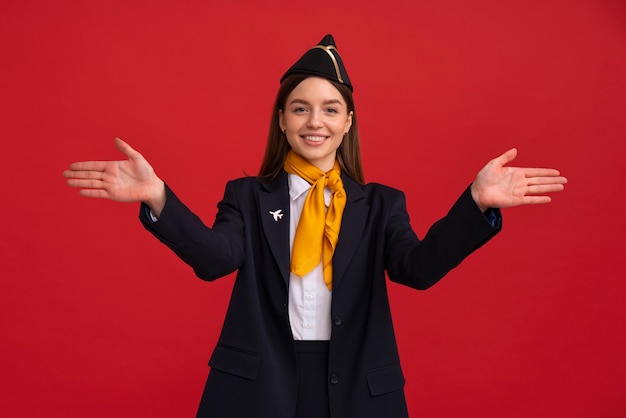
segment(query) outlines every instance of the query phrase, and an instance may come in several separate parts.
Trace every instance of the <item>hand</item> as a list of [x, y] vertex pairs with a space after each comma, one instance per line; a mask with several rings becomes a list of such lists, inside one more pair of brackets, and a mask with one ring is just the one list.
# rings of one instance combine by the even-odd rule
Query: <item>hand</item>
[[514, 148], [492, 160], [480, 171], [471, 187], [472, 198], [483, 212], [488, 208], [503, 208], [529, 204], [542, 204], [551, 202], [551, 198], [542, 194], [563, 191], [567, 179], [561, 176], [558, 170], [546, 168], [531, 168], [505, 167], [506, 164], [514, 160], [518, 151]]
[[71, 163], [69, 170], [63, 171], [63, 176], [67, 178], [67, 186], [80, 188], [79, 194], [86, 197], [97, 198], [104, 198], [122, 202], [145, 202], [158, 217], [165, 205], [165, 189], [163, 181], [156, 175], [152, 167], [143, 156], [120, 138], [115, 138], [115, 146], [129, 159], [118, 161], [88, 161]]

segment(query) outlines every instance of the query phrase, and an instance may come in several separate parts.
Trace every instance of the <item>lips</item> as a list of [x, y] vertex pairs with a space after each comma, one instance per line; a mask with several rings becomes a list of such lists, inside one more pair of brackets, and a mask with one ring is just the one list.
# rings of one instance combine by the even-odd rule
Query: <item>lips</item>
[[300, 137], [309, 142], [321, 142], [327, 139], [328, 138], [327, 136], [311, 135], [304, 135]]

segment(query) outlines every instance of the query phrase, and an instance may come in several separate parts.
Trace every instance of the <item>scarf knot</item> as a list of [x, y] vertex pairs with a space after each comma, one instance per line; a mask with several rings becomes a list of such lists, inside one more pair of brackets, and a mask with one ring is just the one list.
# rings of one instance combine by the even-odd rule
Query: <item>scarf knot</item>
[[[342, 217], [347, 198], [340, 175], [340, 168], [336, 160], [333, 168], [325, 173], [291, 150], [288, 154], [283, 167], [287, 173], [298, 175], [312, 185], [306, 197], [296, 231], [292, 250], [291, 271], [301, 278], [322, 262], [324, 280], [328, 289], [332, 291], [332, 259], [338, 241]], [[329, 206], [327, 211], [324, 198], [324, 187], [329, 187], [332, 193]]]

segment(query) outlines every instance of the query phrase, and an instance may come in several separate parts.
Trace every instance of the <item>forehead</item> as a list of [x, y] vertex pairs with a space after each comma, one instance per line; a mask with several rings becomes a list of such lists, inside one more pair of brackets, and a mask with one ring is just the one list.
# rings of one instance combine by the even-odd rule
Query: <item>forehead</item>
[[297, 85], [287, 98], [287, 104], [294, 100], [300, 100], [308, 102], [314, 102], [339, 101], [345, 105], [345, 101], [339, 91], [331, 82], [326, 79], [318, 77], [308, 77]]

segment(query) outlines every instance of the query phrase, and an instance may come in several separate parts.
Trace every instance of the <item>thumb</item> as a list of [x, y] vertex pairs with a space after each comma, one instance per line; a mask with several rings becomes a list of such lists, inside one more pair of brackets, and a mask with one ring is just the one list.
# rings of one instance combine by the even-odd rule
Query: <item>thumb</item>
[[512, 148], [501, 155], [495, 159], [501, 166], [503, 166], [512, 161], [516, 158], [517, 154], [517, 150], [516, 148]]
[[115, 144], [118, 150], [121, 152], [130, 159], [135, 159], [142, 156], [141, 155], [141, 154], [134, 149], [127, 143], [117, 136], [115, 139]]

